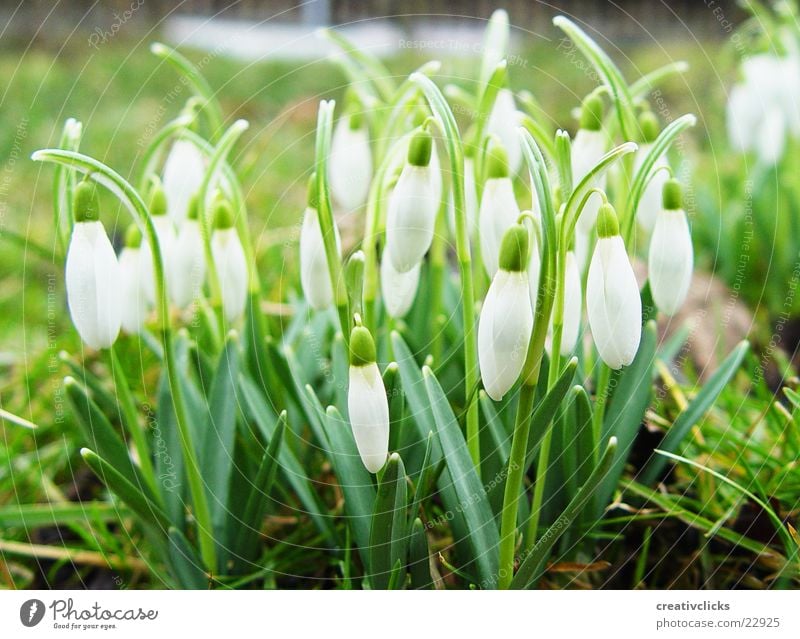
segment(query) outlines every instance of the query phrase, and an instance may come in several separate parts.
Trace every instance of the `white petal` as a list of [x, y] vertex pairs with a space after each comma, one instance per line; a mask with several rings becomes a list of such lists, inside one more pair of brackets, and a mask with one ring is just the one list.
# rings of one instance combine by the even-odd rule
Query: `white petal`
[[130, 334], [138, 334], [141, 330], [149, 308], [143, 286], [143, 277], [144, 271], [141, 248], [124, 247], [119, 256], [120, 286], [121, 325], [124, 331]]
[[536, 312], [541, 270], [541, 258], [540, 239], [542, 235], [541, 224], [541, 214], [537, 212], [532, 214], [534, 218], [534, 223], [537, 227], [535, 231], [531, 236], [530, 249], [530, 255], [528, 269], [528, 274], [529, 288], [532, 311], [534, 318]]
[[331, 193], [336, 202], [345, 210], [350, 211], [362, 206], [366, 202], [372, 173], [372, 159], [367, 128], [351, 129], [349, 117], [343, 117], [338, 120], [334, 130], [329, 161], [329, 176]]
[[773, 105], [767, 111], [758, 129], [756, 143], [756, 152], [759, 159], [765, 166], [772, 166], [780, 160], [784, 153], [787, 128], [786, 117], [780, 105]]
[[684, 302], [690, 286], [693, 266], [693, 252], [690, 232], [685, 212], [681, 210], [662, 210], [657, 219], [650, 243], [648, 262], [648, 275], [652, 294], [657, 307], [667, 315], [674, 315]]
[[442, 200], [443, 188], [441, 165], [435, 141], [432, 147], [432, 151], [429, 165], [430, 169], [430, 175], [433, 197], [436, 207], [437, 213]]
[[[602, 130], [596, 131], [584, 129], [579, 129], [571, 146], [571, 157], [573, 177], [573, 185], [577, 186], [580, 182], [596, 165], [605, 153], [607, 145], [606, 136]], [[601, 202], [600, 195], [594, 195], [587, 203], [578, 220], [578, 227], [588, 233], [593, 227]], [[593, 187], [604, 189], [606, 180], [605, 174], [593, 180]]]
[[641, 301], [637, 283], [621, 237], [600, 238], [596, 245], [589, 269], [587, 284], [587, 311], [594, 342], [603, 361], [613, 369], [618, 369], [632, 362], [638, 350], [641, 336]]
[[494, 276], [499, 267], [499, 254], [503, 236], [508, 229], [517, 221], [520, 211], [514, 195], [513, 186], [510, 178], [494, 178], [486, 181], [482, 197], [479, 215], [481, 257], [485, 268], [490, 277]]
[[180, 225], [187, 216], [191, 197], [197, 193], [201, 185], [205, 171], [205, 161], [202, 154], [193, 143], [185, 140], [175, 141], [165, 162], [163, 173], [163, 187], [166, 195], [168, 216], [175, 225]]
[[437, 209], [437, 204], [434, 198], [430, 167], [418, 167], [406, 164], [390, 198], [387, 215], [386, 232], [387, 247], [395, 268], [400, 272], [407, 272], [422, 260], [432, 244]]
[[[662, 193], [664, 184], [669, 178], [668, 171], [659, 168], [668, 166], [666, 156], [662, 155], [656, 161], [652, 170], [657, 171], [647, 185], [639, 202], [637, 213], [637, 220], [648, 233], [652, 231], [656, 217], [662, 206]], [[642, 144], [636, 154], [635, 170], [638, 171], [651, 148], [651, 144]]]
[[216, 229], [212, 236], [212, 253], [221, 289], [223, 308], [226, 318], [229, 322], [233, 322], [241, 316], [244, 311], [247, 297], [247, 265], [242, 245], [235, 228]]
[[385, 307], [389, 316], [395, 318], [403, 317], [408, 313], [415, 298], [419, 282], [421, 267], [420, 262], [409, 271], [402, 273], [396, 270], [389, 255], [384, 253], [381, 263], [381, 290]]
[[[172, 260], [174, 252], [176, 237], [174, 227], [171, 220], [168, 216], [153, 216], [153, 220], [159, 245], [166, 280], [165, 285], [169, 285], [169, 274], [173, 267]], [[153, 306], [156, 302], [155, 285], [155, 277], [150, 247], [146, 236], [142, 242], [143, 262], [144, 266], [143, 285], [147, 298], [148, 303]]]
[[582, 311], [582, 297], [581, 280], [574, 252], [570, 251], [566, 254], [565, 277], [564, 317], [560, 350], [560, 355], [565, 356], [570, 354], [574, 351], [578, 337], [581, 323]]
[[168, 272], [170, 298], [178, 308], [183, 309], [190, 305], [193, 301], [201, 296], [203, 283], [205, 279], [206, 263], [202, 236], [199, 224], [196, 220], [186, 219], [181, 226], [175, 242], [170, 268]]
[[389, 412], [386, 391], [377, 364], [373, 363], [365, 366], [350, 366], [349, 373], [348, 406], [349, 416], [358, 451], [367, 470], [372, 473], [377, 473], [385, 464], [388, 453], [389, 435]]
[[487, 393], [494, 401], [499, 401], [513, 386], [519, 378], [526, 356], [533, 325], [533, 315], [529, 300], [529, 287], [527, 273], [499, 270], [493, 279], [482, 308], [478, 328], [478, 345], [479, 361], [482, 380]]
[[507, 154], [511, 173], [515, 175], [520, 166], [522, 158], [522, 150], [520, 141], [517, 131], [521, 121], [520, 115], [517, 110], [513, 94], [509, 89], [501, 89], [498, 93], [489, 118], [487, 126], [487, 133], [498, 137]]
[[[301, 280], [304, 293], [311, 306], [316, 310], [322, 310], [330, 306], [333, 301], [333, 295], [322, 233], [317, 210], [307, 206], [304, 215], [301, 229], [300, 240]], [[337, 250], [341, 254], [341, 243], [338, 228], [334, 222], [334, 228]]]
[[120, 275], [118, 261], [101, 221], [75, 222], [66, 259], [65, 275], [68, 304], [72, 320], [82, 339], [89, 346], [96, 349], [110, 347], [116, 339], [120, 328]]
[[737, 85], [732, 88], [727, 105], [727, 126], [729, 141], [734, 149], [741, 152], [749, 151], [754, 148], [754, 140], [760, 107], [754, 103], [753, 96], [747, 87], [743, 85]]

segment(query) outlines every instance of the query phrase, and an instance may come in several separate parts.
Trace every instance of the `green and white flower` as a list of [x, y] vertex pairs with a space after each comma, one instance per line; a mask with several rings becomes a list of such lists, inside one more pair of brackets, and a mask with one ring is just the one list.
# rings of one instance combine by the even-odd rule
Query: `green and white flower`
[[364, 118], [360, 113], [351, 113], [340, 118], [335, 127], [332, 140], [328, 172], [332, 197], [341, 208], [347, 211], [351, 211], [363, 206], [367, 199], [373, 169], [368, 126]]
[[180, 309], [184, 309], [201, 296], [206, 273], [206, 261], [201, 230], [197, 217], [197, 197], [192, 197], [189, 206], [189, 214], [180, 225], [173, 251], [171, 268], [167, 273], [170, 297], [175, 305]]
[[520, 212], [515, 196], [512, 181], [510, 177], [508, 157], [504, 148], [499, 145], [492, 145], [487, 156], [487, 176], [480, 205], [479, 220], [481, 255], [486, 272], [492, 278], [498, 270], [500, 248], [506, 231], [516, 223]]
[[226, 319], [230, 322], [234, 322], [243, 314], [247, 297], [247, 264], [242, 244], [234, 224], [233, 214], [229, 204], [223, 200], [217, 203], [214, 215], [214, 228], [211, 240], [212, 254], [214, 261], [221, 291], [223, 311]]
[[381, 263], [381, 288], [382, 296], [386, 310], [389, 316], [395, 318], [400, 318], [406, 315], [414, 302], [419, 283], [421, 268], [421, 263], [417, 263], [411, 270], [404, 272], [396, 270], [389, 255], [385, 251]]
[[140, 333], [149, 310], [146, 294], [144, 288], [144, 276], [147, 271], [144, 262], [146, 256], [141, 249], [142, 243], [142, 234], [137, 225], [133, 224], [127, 230], [125, 238], [125, 244], [119, 256], [120, 282], [121, 295], [120, 300], [120, 312], [122, 329], [129, 334], [136, 334]]
[[[303, 291], [310, 305], [316, 310], [323, 310], [329, 307], [333, 301], [333, 294], [322, 232], [319, 220], [318, 205], [318, 198], [316, 192], [316, 175], [312, 173], [308, 187], [308, 202], [304, 214], [300, 234], [300, 272]], [[338, 228], [334, 222], [334, 229], [337, 251], [341, 255], [341, 242]]]
[[[663, 187], [668, 178], [668, 162], [665, 153], [657, 159], [653, 169], [654, 173], [643, 192], [637, 208], [637, 221], [647, 233], [651, 233], [658, 213], [661, 209]], [[652, 148], [652, 144], [659, 135], [659, 127], [655, 115], [647, 110], [640, 118], [640, 125], [643, 137], [643, 141], [636, 153], [634, 165], [634, 170], [638, 171]]]
[[498, 138], [508, 154], [508, 163], [511, 174], [516, 174], [520, 167], [522, 159], [522, 150], [517, 132], [521, 122], [520, 114], [517, 109], [513, 93], [510, 89], [504, 88], [499, 90], [488, 120], [487, 129], [488, 134]]
[[191, 200], [200, 189], [206, 169], [206, 162], [201, 152], [193, 143], [186, 140], [178, 139], [173, 144], [168, 155], [163, 168], [163, 188], [166, 196], [167, 212], [171, 221], [178, 228], [188, 216]]

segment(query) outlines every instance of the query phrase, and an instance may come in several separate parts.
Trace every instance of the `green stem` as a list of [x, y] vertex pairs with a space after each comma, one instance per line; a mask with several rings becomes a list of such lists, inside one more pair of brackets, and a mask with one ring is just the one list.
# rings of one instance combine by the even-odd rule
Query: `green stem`
[[608, 402], [608, 397], [611, 369], [600, 360], [598, 362], [599, 368], [595, 393], [595, 406], [592, 418], [593, 454], [594, 466], [599, 462], [603, 423], [605, 412]]
[[443, 328], [440, 321], [444, 290], [444, 283], [446, 275], [446, 240], [445, 242], [447, 205], [440, 203], [440, 209], [437, 215], [434, 236], [430, 256], [430, 311], [429, 318], [430, 326], [431, 351], [435, 367], [440, 367], [443, 349]]

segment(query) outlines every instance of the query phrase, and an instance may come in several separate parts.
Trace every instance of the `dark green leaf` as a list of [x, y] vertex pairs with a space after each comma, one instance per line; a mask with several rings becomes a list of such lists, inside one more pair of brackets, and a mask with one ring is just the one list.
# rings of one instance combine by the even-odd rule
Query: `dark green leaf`
[[370, 532], [369, 551], [370, 581], [373, 589], [388, 589], [393, 569], [398, 560], [404, 563], [408, 529], [406, 523], [407, 493], [405, 471], [401, 458], [397, 453], [391, 453], [379, 482], [373, 510]]
[[200, 590], [209, 588], [209, 578], [204, 569], [202, 562], [197, 555], [194, 549], [184, 535], [176, 527], [171, 527], [168, 534], [169, 540], [168, 550], [170, 561], [170, 566], [181, 588], [189, 590]]
[[409, 547], [409, 570], [411, 577], [411, 588], [416, 590], [433, 588], [433, 581], [431, 577], [429, 549], [424, 526], [419, 518], [415, 518], [413, 522]]

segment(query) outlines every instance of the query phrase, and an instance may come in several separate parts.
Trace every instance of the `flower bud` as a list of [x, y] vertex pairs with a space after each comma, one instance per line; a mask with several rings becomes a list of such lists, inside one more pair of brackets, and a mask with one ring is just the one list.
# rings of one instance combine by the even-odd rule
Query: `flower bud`
[[481, 255], [485, 269], [489, 276], [493, 276], [498, 271], [500, 246], [505, 232], [514, 225], [520, 214], [520, 210], [515, 198], [512, 181], [509, 176], [509, 167], [506, 153], [502, 147], [496, 145], [489, 150], [487, 161], [487, 177], [480, 205], [479, 218]]
[[212, 252], [221, 291], [223, 310], [226, 318], [229, 322], [233, 322], [239, 318], [244, 311], [247, 297], [247, 266], [244, 251], [238, 234], [233, 224], [233, 213], [227, 201], [222, 200], [217, 203], [214, 214], [214, 229], [212, 235]]
[[175, 305], [181, 309], [188, 307], [192, 302], [201, 296], [206, 273], [206, 262], [202, 235], [197, 216], [197, 197], [193, 196], [190, 201], [188, 215], [180, 225], [174, 248], [171, 267], [168, 273], [170, 297]]
[[99, 205], [95, 185], [84, 181], [76, 186], [74, 197], [75, 222], [66, 256], [65, 275], [68, 306], [71, 318], [84, 343], [95, 349], [111, 347], [117, 337], [121, 324], [120, 309], [121, 297], [119, 264], [103, 225], [99, 220]]
[[487, 123], [487, 133], [498, 138], [508, 153], [508, 161], [511, 174], [516, 174], [522, 161], [522, 149], [517, 130], [521, 122], [520, 114], [517, 110], [513, 94], [509, 89], [504, 88], [499, 90]]
[[533, 315], [530, 300], [528, 276], [526, 269], [528, 265], [528, 232], [523, 226], [515, 224], [504, 235], [499, 260], [499, 268], [492, 280], [480, 314], [478, 332], [478, 353], [482, 381], [488, 395], [499, 402], [518, 380], [526, 358], [533, 325]]
[[[597, 96], [590, 96], [583, 102], [580, 128], [577, 132], [571, 146], [571, 158], [573, 181], [575, 185], [579, 184], [597, 164], [607, 150], [607, 141], [606, 134], [601, 128], [603, 109], [602, 100]], [[602, 199], [598, 194], [594, 194], [587, 201], [578, 219], [577, 228], [584, 233], [589, 233], [593, 228]], [[605, 173], [592, 179], [592, 188], [605, 189], [606, 182]]]
[[204, 157], [198, 148], [191, 142], [179, 139], [174, 142], [164, 165], [163, 174], [163, 185], [168, 215], [174, 225], [179, 227], [188, 215], [191, 199], [199, 191], [206, 170]]
[[357, 326], [351, 331], [348, 400], [348, 412], [356, 444], [363, 463], [370, 473], [377, 473], [385, 464], [388, 453], [389, 437], [389, 416], [388, 401], [384, 384], [376, 362], [376, 351], [374, 341], [368, 330], [362, 326]]
[[419, 282], [421, 267], [420, 263], [416, 264], [412, 269], [404, 273], [396, 270], [389, 255], [385, 251], [381, 263], [381, 290], [384, 304], [388, 315], [393, 318], [400, 318], [406, 315], [414, 302]]
[[[165, 286], [169, 289], [169, 274], [173, 268], [173, 259], [176, 237], [173, 221], [167, 214], [167, 199], [161, 181], [154, 176], [150, 195], [149, 208], [158, 241], [165, 274]], [[148, 242], [144, 242], [142, 248], [144, 269], [143, 278], [143, 285], [147, 298], [148, 304], [152, 305], [156, 304], [155, 285], [155, 274], [153, 268], [151, 248]]]
[[619, 229], [615, 211], [611, 205], [605, 203], [600, 210], [597, 223], [598, 239], [589, 268], [586, 294], [588, 318], [594, 341], [601, 358], [613, 370], [632, 363], [638, 349], [641, 337], [642, 311], [639, 290]]
[[650, 242], [648, 260], [649, 282], [655, 304], [661, 311], [670, 316], [676, 313], [685, 300], [690, 285], [693, 266], [693, 251], [690, 232], [686, 215], [681, 206], [681, 186], [676, 180], [671, 179], [664, 185], [663, 198], [663, 206], [658, 214]]
[[[330, 306], [333, 301], [333, 294], [322, 232], [319, 220], [318, 210], [316, 206], [318, 199], [316, 193], [316, 176], [312, 175], [309, 181], [309, 188], [308, 205], [304, 213], [300, 236], [300, 266], [301, 282], [304, 294], [310, 305], [316, 310], [322, 310]], [[337, 251], [341, 254], [341, 243], [338, 229], [334, 223], [334, 229]]]
[[359, 114], [350, 114], [339, 119], [334, 130], [329, 161], [329, 177], [331, 193], [335, 201], [345, 210], [351, 211], [363, 205], [367, 199], [372, 172], [372, 157], [369, 142], [369, 132], [363, 117]]
[[137, 225], [133, 224], [127, 230], [125, 238], [125, 244], [119, 256], [120, 282], [121, 293], [120, 298], [121, 327], [127, 334], [138, 334], [141, 330], [148, 312], [148, 306], [143, 284], [143, 276], [146, 272], [141, 249], [142, 241], [142, 235]]

